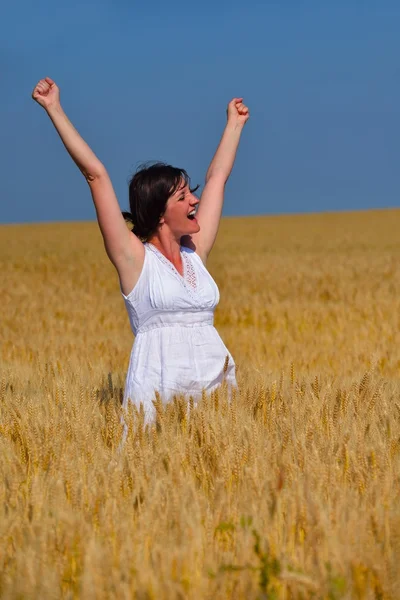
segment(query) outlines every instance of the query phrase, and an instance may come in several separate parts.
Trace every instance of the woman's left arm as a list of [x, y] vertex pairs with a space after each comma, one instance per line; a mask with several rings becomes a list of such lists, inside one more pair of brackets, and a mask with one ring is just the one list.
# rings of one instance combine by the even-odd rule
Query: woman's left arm
[[208, 169], [204, 189], [202, 193], [196, 218], [200, 226], [200, 231], [192, 236], [197, 252], [205, 263], [208, 256], [214, 244], [218, 230], [223, 206], [225, 185], [232, 170], [243, 128], [249, 117], [249, 110], [243, 102], [243, 98], [235, 98], [228, 104], [227, 113], [227, 124], [216, 152]]

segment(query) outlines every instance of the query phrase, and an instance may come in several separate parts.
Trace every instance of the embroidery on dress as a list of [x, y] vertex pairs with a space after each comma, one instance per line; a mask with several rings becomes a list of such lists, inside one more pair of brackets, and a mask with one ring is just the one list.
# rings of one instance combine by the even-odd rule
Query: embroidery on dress
[[180, 282], [192, 297], [192, 291], [197, 291], [197, 279], [195, 270], [191, 261], [184, 250], [181, 254], [183, 262], [183, 277], [177, 270], [173, 264], [151, 243], [147, 242], [146, 244], [150, 250], [154, 253], [163, 264], [167, 266], [172, 273]]
[[182, 254], [184, 263], [184, 278], [193, 289], [197, 291], [197, 278], [195, 270], [192, 262], [189, 257], [184, 250]]

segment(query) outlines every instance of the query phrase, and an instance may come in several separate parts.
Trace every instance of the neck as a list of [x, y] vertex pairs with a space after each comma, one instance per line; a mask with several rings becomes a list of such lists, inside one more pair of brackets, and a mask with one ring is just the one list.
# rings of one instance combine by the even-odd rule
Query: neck
[[178, 261], [180, 257], [180, 250], [181, 246], [180, 239], [176, 238], [170, 234], [164, 233], [162, 231], [158, 231], [155, 235], [148, 239], [148, 242], [155, 246], [163, 255], [173, 262]]

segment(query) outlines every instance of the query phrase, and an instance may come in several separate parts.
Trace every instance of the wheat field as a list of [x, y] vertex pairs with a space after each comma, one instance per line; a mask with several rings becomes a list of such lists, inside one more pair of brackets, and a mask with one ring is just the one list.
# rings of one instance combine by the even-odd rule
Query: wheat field
[[0, 227], [1, 299], [0, 449], [0, 599], [93, 599], [178, 600], [351, 599], [400, 599], [400, 263], [400, 210], [352, 213], [224, 219], [208, 266], [222, 293], [215, 323], [238, 365], [239, 392], [228, 402], [224, 388], [187, 410], [182, 398], [165, 408], [157, 403], [157, 423], [144, 429], [142, 413], [124, 415], [130, 432], [123, 447], [120, 401], [133, 338], [113, 267], [109, 264], [95, 222]]

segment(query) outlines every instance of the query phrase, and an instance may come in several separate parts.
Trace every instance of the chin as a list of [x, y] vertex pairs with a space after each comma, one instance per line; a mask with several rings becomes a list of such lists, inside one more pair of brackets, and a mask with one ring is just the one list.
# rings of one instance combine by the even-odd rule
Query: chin
[[200, 230], [200, 224], [196, 221], [191, 221], [189, 226], [184, 233], [181, 234], [181, 237], [190, 236], [199, 232]]
[[190, 233], [196, 233], [200, 231], [200, 226], [198, 222], [196, 221], [194, 222], [193, 223], [193, 231]]

